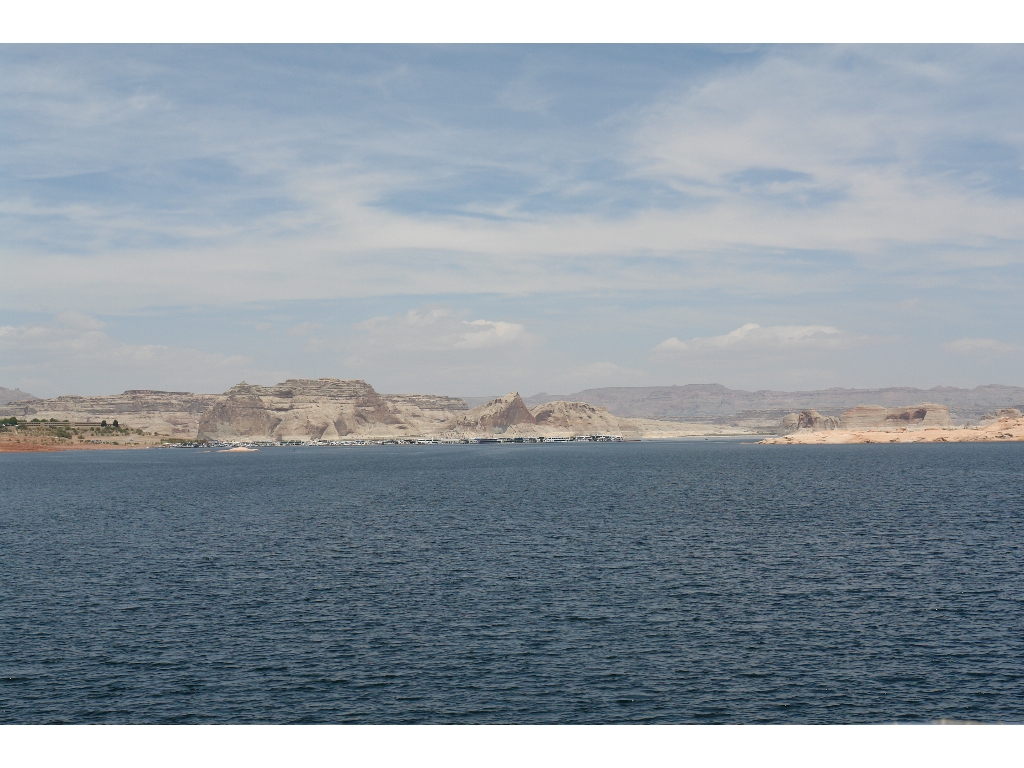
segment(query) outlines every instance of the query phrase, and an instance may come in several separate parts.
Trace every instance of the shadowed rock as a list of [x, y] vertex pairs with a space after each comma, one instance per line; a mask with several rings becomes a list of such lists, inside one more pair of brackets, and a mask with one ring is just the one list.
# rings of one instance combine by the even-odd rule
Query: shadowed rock
[[922, 403], [917, 405], [900, 408], [886, 408], [875, 405], [861, 405], [846, 411], [842, 415], [842, 426], [846, 429], [868, 429], [914, 427], [948, 427], [952, 424], [947, 406], [933, 403]]
[[452, 419], [447, 426], [452, 430], [480, 432], [503, 432], [512, 426], [520, 424], [536, 424], [536, 419], [523, 401], [518, 392], [511, 392], [506, 395], [492, 400]]
[[780, 433], [789, 434], [802, 430], [820, 431], [825, 430], [834, 430], [840, 428], [840, 420], [832, 416], [823, 416], [813, 409], [809, 409], [798, 413], [789, 414], [783, 418]]
[[197, 434], [201, 439], [328, 440], [346, 437], [396, 437], [412, 435], [446, 421], [450, 416], [450, 410], [465, 410], [465, 403], [453, 398], [425, 395], [382, 396], [363, 380], [317, 379], [291, 379], [271, 387], [241, 383], [226, 391], [202, 417]]
[[585, 433], [589, 432], [612, 431], [618, 428], [618, 420], [611, 416], [605, 408], [600, 408], [584, 403], [557, 401], [544, 404], [531, 410], [537, 425], [545, 426]]

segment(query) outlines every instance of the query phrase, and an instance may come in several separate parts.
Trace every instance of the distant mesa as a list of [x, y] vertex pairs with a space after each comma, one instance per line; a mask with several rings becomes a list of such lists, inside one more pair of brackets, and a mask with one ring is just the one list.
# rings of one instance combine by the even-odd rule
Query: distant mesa
[[953, 422], [977, 421], [995, 409], [1010, 406], [1024, 407], [1024, 387], [988, 385], [967, 389], [952, 387], [935, 387], [926, 390], [908, 387], [873, 389], [834, 388], [793, 392], [769, 390], [747, 391], [730, 389], [719, 384], [691, 384], [679, 386], [640, 387], [610, 387], [584, 390], [567, 395], [538, 395], [525, 398], [525, 403], [531, 408], [549, 401], [559, 400], [581, 402], [604, 407], [619, 417], [688, 421], [707, 419], [726, 424], [735, 422], [752, 427], [777, 427], [784, 415], [814, 409], [824, 416], [839, 416], [842, 412], [866, 403], [872, 403], [885, 408], [899, 408], [911, 403], [931, 403], [948, 406]]
[[779, 432], [784, 435], [802, 431], [817, 431], [867, 429], [872, 430], [917, 427], [952, 427], [948, 406], [931, 403], [922, 403], [917, 405], [900, 408], [887, 408], [875, 405], [860, 405], [843, 412], [841, 417], [821, 416], [817, 411], [812, 409], [786, 415], [782, 421]]
[[38, 398], [17, 388], [11, 389], [0, 387], [0, 404], [37, 400]]

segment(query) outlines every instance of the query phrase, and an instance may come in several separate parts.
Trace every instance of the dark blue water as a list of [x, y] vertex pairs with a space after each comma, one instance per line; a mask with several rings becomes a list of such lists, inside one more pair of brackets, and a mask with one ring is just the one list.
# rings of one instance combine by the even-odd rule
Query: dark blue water
[[174, 450], [0, 455], [0, 722], [76, 722], [593, 723], [844, 723], [936, 720], [1024, 721], [1024, 445], [760, 446], [699, 441], [670, 443], [266, 449], [253, 455]]

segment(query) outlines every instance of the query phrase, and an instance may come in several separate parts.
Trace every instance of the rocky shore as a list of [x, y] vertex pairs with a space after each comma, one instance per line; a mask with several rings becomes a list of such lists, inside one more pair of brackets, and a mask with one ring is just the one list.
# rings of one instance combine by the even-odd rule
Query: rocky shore
[[957, 427], [898, 427], [886, 429], [841, 429], [816, 431], [806, 430], [763, 440], [760, 444], [816, 444], [866, 444], [963, 442], [1003, 442], [1024, 441], [1024, 417], [1009, 415], [984, 425]]

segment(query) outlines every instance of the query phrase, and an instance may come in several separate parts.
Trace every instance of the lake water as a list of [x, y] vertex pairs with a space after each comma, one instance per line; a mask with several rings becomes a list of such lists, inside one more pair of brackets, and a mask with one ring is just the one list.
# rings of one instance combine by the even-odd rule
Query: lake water
[[622, 723], [871, 723], [954, 719], [1024, 722], [1024, 445], [765, 446], [704, 440], [654, 443], [264, 449], [252, 454], [205, 453], [192, 449], [0, 455], [0, 722], [41, 723]]

